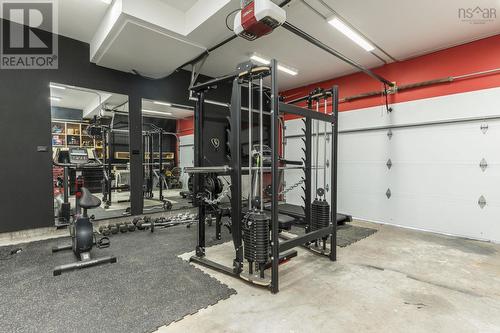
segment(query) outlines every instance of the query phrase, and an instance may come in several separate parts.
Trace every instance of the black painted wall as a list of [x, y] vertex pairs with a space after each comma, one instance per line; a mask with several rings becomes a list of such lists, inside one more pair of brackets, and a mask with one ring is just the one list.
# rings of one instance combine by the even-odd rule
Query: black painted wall
[[[53, 199], [51, 181], [51, 110], [49, 98], [50, 92], [49, 83], [54, 82], [127, 95], [129, 99], [129, 110], [131, 166], [131, 207], [133, 215], [141, 214], [143, 206], [142, 190], [141, 135], [142, 126], [141, 107], [141, 98], [163, 100], [178, 104], [194, 105], [188, 101], [189, 72], [179, 71], [162, 80], [150, 80], [134, 75], [97, 66], [89, 62], [89, 44], [59, 36], [59, 70], [0, 70], [0, 209], [0, 233], [33, 228], [53, 226]], [[46, 152], [37, 152], [40, 147], [47, 147]], [[211, 112], [209, 105], [206, 112]], [[199, 77], [202, 81], [207, 78]]]

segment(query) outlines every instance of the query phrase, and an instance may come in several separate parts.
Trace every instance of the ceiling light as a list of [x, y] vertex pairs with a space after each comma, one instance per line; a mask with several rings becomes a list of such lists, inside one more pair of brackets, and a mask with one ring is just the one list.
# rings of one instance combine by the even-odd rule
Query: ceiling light
[[334, 17], [328, 20], [329, 25], [330, 24], [350, 39], [368, 52], [372, 51], [376, 48], [372, 45], [364, 38], [358, 33], [337, 17]]
[[280, 65], [278, 65], [278, 70], [279, 70], [290, 75], [295, 76], [299, 73], [297, 71], [287, 67]]
[[252, 54], [251, 59], [257, 62], [265, 65], [269, 65], [270, 63], [270, 61], [261, 57], [257, 55], [253, 55]]
[[111, 4], [112, 0], [101, 0], [102, 2], [108, 5]]
[[64, 90], [66, 90], [66, 87], [53, 84], [48, 85], [51, 87], [49, 88]]
[[171, 107], [173, 105], [170, 103], [164, 102], [154, 101], [154, 104], [160, 105], [167, 106]]
[[172, 113], [168, 112], [166, 112], [151, 110], [143, 109], [142, 112], [147, 113], [151, 113], [163, 115], [170, 115], [171, 117]]
[[63, 100], [59, 97], [50, 97], [50, 100], [53, 101], [60, 101]]
[[[280, 65], [278, 65], [278, 70], [279, 70], [290, 75], [296, 76], [298, 73], [299, 72], [286, 66]], [[267, 65], [271, 64], [270, 63], [270, 60], [268, 60], [258, 55], [255, 55], [255, 54], [251, 56], [250, 59], [262, 64]]]

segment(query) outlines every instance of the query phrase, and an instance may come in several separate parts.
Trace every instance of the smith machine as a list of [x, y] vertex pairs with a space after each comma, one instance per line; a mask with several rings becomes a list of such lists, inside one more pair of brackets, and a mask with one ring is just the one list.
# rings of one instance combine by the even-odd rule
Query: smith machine
[[[279, 263], [296, 255], [295, 247], [304, 246], [318, 254], [325, 255], [332, 261], [336, 261], [336, 243], [337, 223], [332, 223], [337, 215], [337, 178], [338, 92], [336, 86], [330, 91], [322, 91], [309, 96], [309, 107], [315, 107], [316, 111], [281, 102], [278, 92], [277, 61], [273, 59], [269, 66], [257, 67], [250, 63], [234, 73], [196, 85], [191, 88], [197, 99], [195, 111], [195, 163], [193, 168], [185, 168], [186, 172], [194, 174], [194, 198], [198, 206], [198, 242], [195, 255], [190, 260], [208, 267], [255, 284], [269, 287], [273, 293], [279, 292]], [[230, 226], [235, 253], [232, 267], [225, 266], [207, 258], [205, 244], [205, 219], [207, 211], [206, 179], [228, 174], [231, 178], [231, 221]], [[205, 106], [205, 93], [221, 84], [232, 82], [232, 94], [230, 108], [230, 148], [231, 152], [230, 165], [216, 166], [205, 166], [203, 141], [206, 136], [204, 132]], [[304, 191], [305, 233], [280, 241], [279, 201], [284, 197], [280, 180], [280, 173], [290, 168], [298, 168], [304, 170], [303, 187]], [[289, 114], [303, 119], [305, 126], [304, 135], [304, 158], [300, 163], [282, 160], [281, 152], [280, 115]], [[244, 166], [242, 155], [242, 87], [248, 87], [249, 157], [248, 166]], [[327, 167], [326, 158], [322, 167], [318, 163], [320, 128], [324, 129], [324, 156], [326, 156], [326, 146], [327, 130], [332, 127], [331, 150], [331, 188], [326, 191]], [[270, 112], [264, 112], [264, 94], [263, 81], [264, 77], [271, 80]], [[252, 127], [252, 113], [258, 113], [259, 125], [258, 140], [253, 140]], [[271, 126], [270, 155], [269, 159], [269, 148], [265, 150], [263, 132], [264, 125]], [[248, 200], [242, 200], [243, 191], [242, 174], [248, 175], [249, 183]], [[271, 192], [264, 189], [264, 173], [271, 173]], [[254, 111], [253, 90], [257, 81], [257, 88], [259, 109]], [[333, 114], [326, 113], [327, 99], [332, 98]], [[319, 169], [323, 170], [323, 187], [320, 187]], [[312, 190], [313, 170], [315, 174], [314, 195]], [[331, 196], [329, 204], [326, 198], [328, 190]], [[321, 104], [325, 107], [324, 112], [318, 112]], [[252, 151], [251, 147], [254, 141], [259, 141]], [[316, 160], [313, 165], [313, 152]], [[266, 273], [270, 267], [272, 273]], [[264, 118], [270, 122], [266, 125]]]

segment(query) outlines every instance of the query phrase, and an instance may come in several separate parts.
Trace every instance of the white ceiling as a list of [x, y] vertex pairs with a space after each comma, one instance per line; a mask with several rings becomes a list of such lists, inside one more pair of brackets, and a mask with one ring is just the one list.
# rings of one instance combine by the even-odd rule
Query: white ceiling
[[[144, 110], [150, 110], [158, 112], [163, 112], [167, 114], [165, 116], [161, 115], [162, 118], [183, 119], [188, 117], [193, 116], [194, 112], [192, 108], [188, 109], [174, 106], [169, 106], [156, 104], [151, 100], [143, 99], [142, 102], [143, 116], [144, 114]], [[154, 117], [154, 114], [148, 114], [147, 117]]]
[[101, 0], [58, 0], [59, 22], [59, 31], [62, 35], [89, 43], [94, 35], [104, 16], [109, 7], [109, 6]]
[[168, 5], [178, 9], [184, 12], [188, 11], [191, 8], [199, 1], [197, 0], [159, 0], [162, 2], [167, 4]]
[[[59, 101], [51, 100], [51, 106], [56, 107], [60, 107], [83, 110], [85, 119], [89, 119], [98, 114], [102, 107], [109, 110], [112, 109], [123, 112], [128, 112], [128, 96], [119, 94], [115, 94], [91, 89], [77, 87], [55, 83], [51, 83], [51, 93], [50, 97], [56, 97], [61, 99]], [[142, 99], [142, 109], [165, 113], [165, 115], [148, 114], [148, 118], [157, 116], [162, 118], [181, 119], [189, 117], [193, 115], [193, 111], [191, 107], [187, 106], [175, 105], [169, 106], [155, 103], [154, 100]], [[67, 89], [53, 88], [55, 87], [63, 87]], [[164, 101], [157, 102], [168, 103]]]
[[[107, 5], [101, 0], [59, 0], [60, 34], [91, 43], [91, 49], [97, 51], [90, 57], [99, 65], [128, 72], [134, 69], [149, 76], [158, 77], [169, 73], [174, 69], [232, 34], [225, 26], [225, 16], [240, 5], [238, 0], [117, 0], [111, 5]], [[361, 49], [329, 25], [322, 16], [329, 16], [333, 13], [321, 3], [323, 1], [395, 59], [402, 60], [500, 33], [500, 18], [485, 24], [469, 24], [458, 19], [458, 8], [474, 6], [494, 8], [500, 13], [500, 0], [458, 0], [448, 1], [422, 0], [418, 1], [404, 0], [397, 1], [391, 0], [364, 1], [358, 0], [293, 0], [286, 8], [289, 22], [366, 67], [382, 66], [383, 61]], [[202, 73], [212, 76], [222, 75], [233, 70], [238, 63], [246, 60], [253, 51], [270, 58], [274, 57], [283, 63], [298, 70], [300, 74], [294, 77], [284, 74], [280, 75], [280, 89], [286, 89], [351, 73], [354, 69], [282, 28], [278, 29], [270, 35], [253, 42], [238, 38], [213, 52], [202, 69]], [[111, 8], [119, 9], [118, 19], [109, 21], [105, 11], [111, 12]], [[378, 49], [376, 53], [388, 62], [393, 61]], [[316, 13], [305, 5], [305, 1], [321, 14]]]
[[128, 96], [119, 94], [115, 94], [96, 90], [54, 83], [51, 86], [67, 88], [66, 89], [50, 88], [50, 97], [56, 97], [61, 99], [59, 101], [51, 100], [51, 106], [83, 110], [83, 115], [85, 119], [89, 119], [98, 114], [101, 109], [101, 105], [107, 109], [117, 108], [118, 111], [128, 112], [128, 104], [122, 105], [128, 101]]

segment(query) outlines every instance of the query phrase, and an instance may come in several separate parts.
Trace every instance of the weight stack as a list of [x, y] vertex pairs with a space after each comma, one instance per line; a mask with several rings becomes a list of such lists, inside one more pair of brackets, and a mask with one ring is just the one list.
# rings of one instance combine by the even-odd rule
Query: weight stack
[[315, 199], [311, 206], [312, 219], [311, 217], [311, 231], [318, 230], [329, 226], [330, 222], [330, 206], [326, 200], [321, 200]]
[[257, 212], [251, 212], [247, 214], [245, 225], [243, 230], [244, 250], [244, 257], [250, 262], [254, 262], [262, 264], [267, 263], [269, 256], [269, 248], [270, 244], [269, 239], [269, 226], [270, 220], [265, 213]]

